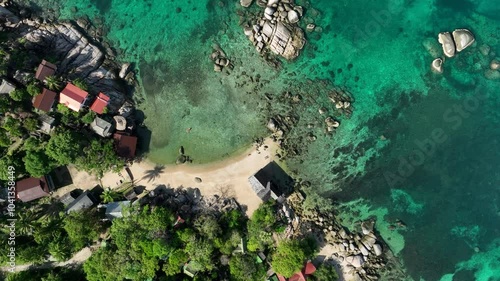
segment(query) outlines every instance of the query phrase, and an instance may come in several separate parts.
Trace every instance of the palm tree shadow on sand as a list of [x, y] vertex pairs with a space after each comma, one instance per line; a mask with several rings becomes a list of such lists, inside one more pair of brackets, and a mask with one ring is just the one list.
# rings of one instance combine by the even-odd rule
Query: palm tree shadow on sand
[[165, 167], [162, 165], [156, 165], [153, 169], [145, 171], [145, 175], [141, 178], [143, 179], [147, 179], [147, 181], [148, 183], [155, 180], [156, 179], [164, 172]]

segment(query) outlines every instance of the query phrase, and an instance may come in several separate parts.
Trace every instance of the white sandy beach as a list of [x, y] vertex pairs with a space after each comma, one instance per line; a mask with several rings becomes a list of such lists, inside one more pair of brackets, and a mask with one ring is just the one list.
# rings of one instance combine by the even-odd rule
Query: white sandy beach
[[[271, 139], [266, 139], [263, 144], [258, 150], [255, 145], [240, 154], [221, 161], [209, 164], [197, 165], [193, 164], [175, 165], [165, 165], [162, 173], [152, 180], [148, 178], [144, 178], [148, 170], [153, 170], [156, 165], [148, 161], [143, 161], [129, 166], [135, 185], [141, 186], [145, 186], [147, 190], [151, 190], [160, 184], [169, 185], [174, 188], [181, 186], [186, 187], [199, 188], [203, 196], [209, 196], [215, 194], [228, 196], [232, 196], [238, 201], [240, 205], [246, 206], [249, 216], [262, 202], [249, 185], [248, 178], [274, 159], [276, 154], [277, 146]], [[79, 188], [83, 190], [90, 189], [99, 183], [97, 178], [86, 173], [71, 168], [70, 172], [73, 179], [73, 185], [57, 190], [54, 195], [60, 196], [74, 188]], [[131, 181], [125, 169], [119, 173], [107, 173], [101, 180], [103, 187], [117, 188], [120, 184], [120, 179], [123, 183]], [[201, 178], [202, 182], [198, 184], [195, 180], [195, 176]], [[264, 150], [264, 146], [269, 147]]]

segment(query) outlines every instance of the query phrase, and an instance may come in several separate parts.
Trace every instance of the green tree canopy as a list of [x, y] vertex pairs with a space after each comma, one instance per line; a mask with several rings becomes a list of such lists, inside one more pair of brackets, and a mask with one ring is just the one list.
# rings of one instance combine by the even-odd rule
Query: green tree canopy
[[33, 151], [40, 150], [42, 145], [40, 139], [39, 139], [35, 137], [31, 136], [23, 142], [23, 149], [26, 151]]
[[2, 128], [0, 128], [0, 146], [3, 147], [9, 147], [12, 143], [12, 142], [8, 135], [6, 130]]
[[38, 83], [34, 81], [29, 84], [28, 83], [27, 90], [28, 94], [32, 97], [33, 97], [41, 93], [42, 92], [42, 88], [37, 84]]
[[173, 276], [177, 274], [181, 273], [182, 266], [189, 260], [189, 256], [185, 251], [181, 249], [177, 249], [171, 253], [167, 261], [163, 266], [162, 270], [164, 271], [167, 276]]
[[111, 170], [115, 171], [119, 171], [123, 166], [123, 161], [117, 156], [113, 146], [113, 140], [92, 140], [88, 146], [83, 148], [83, 155], [77, 159], [76, 165], [81, 168], [91, 173], [95, 173], [98, 177], [102, 177], [104, 173]]
[[88, 85], [83, 79], [79, 78], [78, 78], [73, 81], [73, 83], [74, 85], [81, 89], [85, 91], [88, 91]]
[[322, 263], [313, 275], [313, 278], [317, 281], [337, 281], [339, 278], [338, 274], [335, 268], [332, 264], [326, 263]]
[[28, 151], [23, 159], [25, 166], [26, 171], [33, 177], [40, 177], [44, 175], [49, 173], [55, 166], [54, 160], [50, 159], [45, 153], [46, 152], [39, 150], [41, 151]]
[[44, 81], [46, 86], [51, 90], [54, 91], [60, 90], [61, 88], [62, 83], [61, 83], [60, 79], [55, 76], [47, 76]]
[[258, 280], [263, 280], [266, 274], [265, 270], [261, 265], [257, 264], [255, 258], [249, 255], [234, 255], [230, 260], [229, 265], [230, 271], [232, 278], [237, 281]]
[[4, 118], [4, 120], [2, 128], [3, 128], [9, 132], [11, 136], [18, 137], [22, 136], [23, 135], [23, 131], [21, 121], [10, 116], [7, 116], [9, 117]]
[[74, 162], [81, 153], [82, 148], [81, 141], [81, 136], [74, 132], [64, 130], [58, 132], [52, 136], [47, 144], [46, 149], [46, 154], [56, 161], [61, 165], [66, 165]]
[[8, 175], [9, 167], [10, 166], [14, 167], [15, 171], [15, 176], [17, 176], [21, 175], [25, 173], [24, 169], [24, 165], [20, 157], [16, 156], [17, 155], [11, 156], [5, 155], [0, 158], [0, 179], [5, 181], [9, 179], [9, 173]]
[[82, 118], [82, 122], [86, 124], [88, 124], [92, 123], [96, 116], [96, 113], [93, 111], [89, 111], [89, 112], [85, 114]]
[[194, 224], [195, 227], [201, 235], [206, 237], [212, 240], [216, 238], [220, 235], [222, 231], [219, 225], [217, 220], [214, 216], [205, 214], [197, 218]]
[[94, 210], [86, 210], [84, 211], [74, 211], [69, 213], [64, 219], [64, 228], [68, 234], [69, 238], [74, 250], [77, 251], [83, 248], [88, 244], [98, 239], [100, 234], [102, 230], [102, 226], [97, 215]]
[[284, 276], [288, 278], [292, 276], [294, 273], [298, 272], [302, 269], [307, 257], [302, 245], [299, 241], [293, 240], [288, 240], [280, 243], [277, 248], [275, 253], [272, 256], [272, 260], [271, 264], [275, 272]]
[[25, 129], [30, 132], [33, 132], [37, 130], [38, 128], [38, 123], [39, 123], [37, 119], [33, 117], [31, 117], [23, 120], [22, 124]]
[[22, 88], [19, 88], [9, 93], [10, 98], [15, 101], [21, 101], [25, 99], [28, 99], [30, 96], [26, 90]]

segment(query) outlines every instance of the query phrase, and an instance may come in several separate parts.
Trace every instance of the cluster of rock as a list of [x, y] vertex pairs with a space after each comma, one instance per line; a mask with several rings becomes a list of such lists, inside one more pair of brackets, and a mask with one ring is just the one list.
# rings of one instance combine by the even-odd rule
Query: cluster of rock
[[[475, 41], [474, 35], [469, 30], [465, 29], [455, 29], [452, 33], [448, 32], [442, 32], [438, 34], [438, 42], [442, 45], [442, 49], [445, 56], [451, 58], [457, 53], [462, 51], [474, 43]], [[437, 73], [443, 73], [443, 58], [436, 58], [431, 65], [433, 71]]]
[[383, 244], [377, 237], [374, 231], [374, 221], [363, 221], [360, 226], [361, 230], [359, 233], [351, 233], [338, 223], [333, 214], [321, 214], [315, 211], [304, 213], [299, 205], [302, 200], [298, 196], [290, 196], [288, 201], [295, 211], [300, 220], [303, 233], [313, 233], [324, 246], [324, 251], [329, 259], [333, 259], [340, 267], [346, 280], [364, 280], [371, 281], [379, 279], [379, 272], [387, 263], [386, 253], [384, 250]]
[[[245, 26], [244, 32], [253, 44], [258, 52], [262, 53], [267, 46], [272, 52], [289, 60], [296, 58], [300, 53], [306, 42], [303, 30], [297, 25], [304, 12], [302, 7], [294, 5], [293, 0], [269, 0], [267, 1], [256, 1], [258, 5], [264, 8], [262, 16], [258, 21], [251, 26]], [[241, 5], [247, 7], [251, 5], [252, 1], [241, 0]]]
[[179, 165], [179, 164], [192, 163], [192, 158], [185, 154], [185, 152], [184, 148], [182, 145], [179, 149], [179, 155], [176, 160], [176, 164]]
[[216, 195], [206, 197], [202, 196], [200, 190], [197, 188], [189, 188], [181, 187], [174, 189], [169, 186], [159, 185], [153, 190], [149, 192], [147, 196], [140, 199], [140, 204], [143, 205], [148, 204], [152, 206], [168, 206], [168, 208], [174, 211], [184, 219], [186, 219], [201, 212], [220, 213], [240, 208], [240, 207], [234, 198], [226, 198]]
[[227, 57], [225, 53], [219, 45], [215, 44], [213, 47], [213, 51], [210, 56], [210, 58], [214, 64], [214, 71], [217, 72], [222, 72], [224, 68], [234, 69], [232, 68], [234, 67], [231, 63], [230, 59], [228, 58]]

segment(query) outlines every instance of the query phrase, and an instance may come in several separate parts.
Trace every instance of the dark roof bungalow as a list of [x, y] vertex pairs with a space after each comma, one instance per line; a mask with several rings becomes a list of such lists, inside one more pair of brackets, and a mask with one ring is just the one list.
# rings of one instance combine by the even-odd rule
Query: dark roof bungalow
[[286, 195], [292, 190], [294, 183], [292, 178], [286, 174], [286, 173], [277, 163], [273, 161], [260, 170], [255, 174], [249, 178], [249, 181], [252, 187], [252, 188], [263, 201], [267, 201], [271, 199], [276, 200], [281, 203], [285, 198]]
[[57, 93], [56, 95], [56, 93], [45, 88], [44, 88], [41, 94], [38, 95], [34, 97], [33, 102], [33, 106], [37, 109], [46, 112], [52, 111], [51, 110], [56, 100]]
[[78, 211], [82, 210], [87, 209], [93, 206], [94, 204], [93, 200], [90, 197], [88, 191], [85, 191], [67, 206], [66, 211], [66, 213], [69, 213], [73, 211]]
[[103, 113], [106, 106], [107, 106], [110, 99], [108, 96], [102, 93], [99, 93], [99, 94], [95, 100], [92, 104], [90, 108], [90, 110], [91, 110], [98, 114], [102, 114]]
[[117, 154], [122, 157], [129, 159], [131, 159], [135, 157], [137, 144], [137, 137], [133, 136], [129, 136], [124, 134], [115, 133], [113, 137], [115, 141], [115, 146]]
[[44, 176], [40, 178], [35, 178], [33, 177], [21, 180], [16, 183], [16, 198], [24, 202], [27, 202], [38, 199], [45, 196], [48, 196], [51, 190], [52, 190], [50, 182], [50, 178], [48, 179]]
[[45, 60], [42, 60], [36, 72], [35, 77], [37, 79], [43, 82], [47, 76], [49, 76], [54, 75], [57, 69], [57, 66]]

